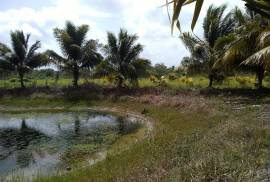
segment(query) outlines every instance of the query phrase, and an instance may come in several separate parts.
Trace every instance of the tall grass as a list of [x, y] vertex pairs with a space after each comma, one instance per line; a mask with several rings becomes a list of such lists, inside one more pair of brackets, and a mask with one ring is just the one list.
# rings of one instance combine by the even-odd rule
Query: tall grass
[[[208, 78], [204, 76], [195, 76], [191, 77], [181, 76], [183, 77], [178, 77], [174, 79], [165, 79], [158, 81], [154, 81], [150, 78], [139, 79], [139, 86], [143, 88], [148, 87], [163, 87], [165, 86], [171, 89], [195, 88], [206, 88], [208, 85]], [[253, 75], [248, 76], [242, 76], [228, 77], [222, 82], [218, 83], [214, 83], [214, 87], [219, 88], [255, 88], [255, 79]], [[25, 83], [27, 87], [43, 87], [47, 86], [52, 87], [64, 87], [72, 85], [72, 79], [67, 79], [61, 78], [57, 82], [53, 79], [26, 79]], [[111, 88], [115, 84], [105, 78], [95, 79], [86, 79], [82, 78], [79, 82], [80, 85], [87, 83], [94, 83], [101, 86], [110, 86]], [[13, 78], [6, 80], [0, 80], [0, 88], [18, 88], [21, 86], [17, 78]], [[266, 87], [270, 87], [269, 76], [264, 79], [263, 85]]]

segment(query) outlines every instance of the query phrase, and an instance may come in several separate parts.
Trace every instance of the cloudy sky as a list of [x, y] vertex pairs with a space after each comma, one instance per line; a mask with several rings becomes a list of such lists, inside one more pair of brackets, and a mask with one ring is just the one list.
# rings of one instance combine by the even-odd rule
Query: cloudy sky
[[[32, 34], [32, 40], [42, 40], [42, 50], [53, 49], [60, 52], [53, 36], [52, 29], [56, 27], [63, 27], [66, 20], [72, 20], [76, 25], [87, 24], [91, 27], [88, 37], [94, 39], [99, 39], [101, 43], [106, 43], [106, 31], [117, 33], [121, 27], [126, 29], [131, 33], [135, 33], [140, 37], [139, 41], [144, 45], [144, 51], [142, 56], [151, 60], [153, 64], [158, 63], [164, 63], [169, 66], [179, 65], [182, 57], [188, 55], [188, 53], [179, 40], [177, 30], [173, 36], [170, 33], [170, 27], [166, 8], [159, 8], [166, 0], [22, 0], [1, 0], [0, 13], [0, 41], [9, 44], [9, 31], [18, 29]], [[228, 9], [232, 8], [236, 6], [242, 7], [245, 5], [239, 0], [234, 1], [228, 0], [219, 1], [217, 0], [206, 0], [202, 12], [202, 16], [205, 14], [207, 7], [211, 4], [219, 5], [223, 3], [228, 3]], [[183, 30], [187, 31], [190, 30], [190, 24], [194, 8], [194, 5], [186, 7], [182, 14], [181, 21]], [[202, 32], [200, 25], [202, 21], [200, 18], [195, 31], [200, 36]]]

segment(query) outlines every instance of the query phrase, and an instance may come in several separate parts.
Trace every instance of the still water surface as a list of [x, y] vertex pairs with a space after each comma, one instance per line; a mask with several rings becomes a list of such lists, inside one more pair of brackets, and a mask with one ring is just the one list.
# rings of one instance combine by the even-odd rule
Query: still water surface
[[36, 173], [47, 174], [61, 169], [62, 171], [67, 165], [61, 160], [61, 156], [73, 145], [86, 145], [91, 144], [100, 145], [104, 144], [109, 145], [114, 142], [112, 138], [106, 136], [119, 136], [133, 130], [133, 126], [124, 124], [123, 119], [112, 115], [102, 113], [90, 112], [63, 112], [59, 113], [28, 113], [6, 114], [0, 113], [0, 178], [12, 174], [21, 173], [25, 176], [32, 175]]

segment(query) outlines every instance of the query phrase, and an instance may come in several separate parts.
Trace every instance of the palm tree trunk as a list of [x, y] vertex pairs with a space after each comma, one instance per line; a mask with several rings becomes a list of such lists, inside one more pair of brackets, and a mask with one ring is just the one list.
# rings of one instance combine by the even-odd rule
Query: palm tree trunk
[[75, 65], [73, 69], [73, 85], [74, 87], [78, 87], [79, 73], [79, 69], [77, 65]]
[[23, 77], [24, 79], [24, 73], [23, 72], [19, 72], [19, 75], [21, 87], [22, 89], [25, 88], [24, 82]]
[[208, 87], [211, 88], [212, 88], [214, 79], [214, 74], [213, 73], [209, 73], [208, 78], [209, 76], [209, 83]]
[[117, 83], [117, 87], [118, 89], [122, 89], [123, 85], [123, 79], [119, 77]]
[[257, 73], [257, 79], [258, 81], [257, 86], [260, 90], [263, 86], [262, 82], [263, 84], [264, 73], [264, 69], [265, 68], [262, 67], [258, 68]]

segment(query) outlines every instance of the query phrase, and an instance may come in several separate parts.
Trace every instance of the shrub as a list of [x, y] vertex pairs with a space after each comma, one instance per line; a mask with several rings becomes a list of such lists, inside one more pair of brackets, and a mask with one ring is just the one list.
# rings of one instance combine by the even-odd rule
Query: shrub
[[168, 86], [165, 79], [163, 79], [159, 82], [159, 86], [163, 87], [167, 87]]
[[180, 83], [181, 82], [187, 85], [192, 86], [193, 86], [193, 79], [189, 77], [183, 77], [180, 79]]
[[151, 82], [155, 83], [159, 83], [159, 81], [157, 77], [153, 75], [152, 74], [149, 78]]
[[171, 73], [168, 75], [168, 79], [172, 81], [177, 79], [177, 75], [175, 73]]
[[245, 85], [249, 83], [250, 81], [250, 80], [244, 77], [236, 77], [235, 80], [241, 85]]

